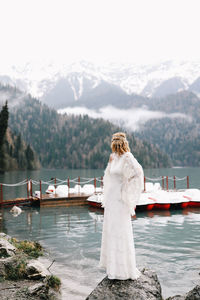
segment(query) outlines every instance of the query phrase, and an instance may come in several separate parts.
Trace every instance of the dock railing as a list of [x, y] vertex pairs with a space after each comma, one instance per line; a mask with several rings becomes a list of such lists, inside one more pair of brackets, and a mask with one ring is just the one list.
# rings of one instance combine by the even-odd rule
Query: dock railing
[[146, 182], [152, 182], [161, 183], [161, 186], [163, 190], [169, 190], [169, 183], [171, 180], [171, 185], [170, 183], [171, 189], [176, 190], [177, 188], [177, 182], [181, 181], [185, 181], [186, 183], [186, 188], [188, 189], [190, 188], [189, 181], [189, 176], [187, 176], [180, 178], [176, 176], [162, 176], [155, 178], [151, 178], [144, 176], [144, 192], [146, 192]]
[[[25, 198], [30, 200], [34, 198], [33, 189], [38, 191], [40, 196], [36, 198], [42, 199], [43, 195], [42, 189], [46, 186], [53, 186], [55, 190], [61, 185], [68, 187], [66, 188], [68, 198], [71, 194], [72, 186], [77, 187], [76, 192], [78, 195], [81, 194], [81, 186], [90, 184], [94, 186], [94, 193], [97, 193], [98, 188], [103, 189], [103, 176], [99, 177], [91, 177], [93, 178], [78, 177], [71, 179], [69, 177], [66, 179], [53, 178], [48, 181], [41, 180], [25, 179], [20, 182], [12, 184], [8, 183], [0, 183], [0, 206], [4, 201], [4, 187], [14, 188], [24, 186], [26, 186], [26, 190], [25, 193], [27, 194]], [[187, 190], [189, 187], [189, 175], [182, 178], [175, 176], [160, 176], [156, 178], [150, 178], [144, 175], [144, 192], [148, 191], [147, 190], [147, 183], [151, 182], [155, 183], [159, 183], [163, 190], [169, 190], [169, 182], [171, 187], [175, 190], [177, 189], [177, 183], [180, 181], [185, 181]]]
[[0, 183], [0, 205], [2, 204], [5, 199], [6, 201], [4, 194], [4, 190], [6, 187], [10, 189], [16, 188], [25, 186], [24, 187], [23, 189], [24, 193], [24, 198], [29, 199], [35, 198], [34, 191], [34, 190], [38, 192], [39, 198], [37, 195], [37, 198], [42, 199], [44, 190], [44, 187], [53, 186], [56, 192], [57, 187], [62, 185], [67, 187], [66, 191], [68, 198], [72, 192], [71, 192], [75, 186], [77, 195], [81, 194], [81, 186], [89, 184], [94, 187], [93, 189], [96, 193], [99, 186], [102, 190], [103, 186], [103, 176], [99, 177], [91, 177], [93, 178], [78, 177], [71, 179], [69, 177], [66, 179], [52, 178], [52, 179], [48, 181], [43, 180], [23, 179], [25, 180], [15, 183]]

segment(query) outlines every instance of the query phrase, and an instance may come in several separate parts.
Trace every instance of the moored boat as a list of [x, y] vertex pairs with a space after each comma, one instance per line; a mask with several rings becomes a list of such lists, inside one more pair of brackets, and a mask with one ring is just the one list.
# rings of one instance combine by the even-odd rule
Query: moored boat
[[[175, 191], [177, 190], [163, 190], [160, 188], [156, 188], [155, 190], [151, 189], [150, 191], [146, 191], [142, 193], [139, 203], [137, 204], [136, 211], [147, 210], [147, 211], [156, 210], [162, 210], [177, 209], [191, 207], [200, 207], [200, 189], [190, 189]], [[99, 208], [103, 208], [102, 205], [102, 201], [103, 197], [102, 193], [96, 193], [91, 196], [87, 199], [89, 205]]]
[[200, 190], [198, 189], [190, 189], [186, 190], [183, 196], [184, 198], [188, 200], [188, 206], [191, 207], [200, 207]]

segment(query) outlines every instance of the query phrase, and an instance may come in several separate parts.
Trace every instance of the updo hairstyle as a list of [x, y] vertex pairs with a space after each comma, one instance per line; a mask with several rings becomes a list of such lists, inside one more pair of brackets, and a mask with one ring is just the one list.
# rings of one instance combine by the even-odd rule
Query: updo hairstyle
[[128, 142], [126, 138], [126, 134], [122, 132], [118, 132], [114, 134], [113, 134], [112, 138], [111, 145], [112, 152], [117, 153], [119, 155], [121, 155], [125, 153], [126, 152], [130, 152], [130, 150]]

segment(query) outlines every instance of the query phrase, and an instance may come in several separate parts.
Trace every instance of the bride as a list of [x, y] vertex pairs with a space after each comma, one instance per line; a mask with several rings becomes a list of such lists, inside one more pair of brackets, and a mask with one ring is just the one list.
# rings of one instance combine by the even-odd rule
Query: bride
[[125, 133], [119, 132], [113, 135], [111, 145], [112, 153], [105, 171], [104, 178], [104, 190], [103, 195], [104, 217], [101, 249], [100, 262], [100, 267], [105, 268], [109, 279], [118, 279], [122, 280], [131, 279], [135, 279], [140, 276], [140, 272], [136, 267], [135, 252], [131, 220], [131, 216], [135, 215], [135, 208], [143, 188], [143, 181], [144, 179], [143, 170], [141, 166], [130, 152], [128, 142]]

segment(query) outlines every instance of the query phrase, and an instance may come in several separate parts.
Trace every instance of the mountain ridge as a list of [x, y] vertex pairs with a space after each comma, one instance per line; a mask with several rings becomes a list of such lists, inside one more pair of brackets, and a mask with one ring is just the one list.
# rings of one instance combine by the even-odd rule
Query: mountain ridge
[[138, 94], [147, 97], [151, 97], [156, 95], [157, 89], [161, 89], [162, 84], [169, 80], [173, 81], [177, 78], [179, 78], [179, 83], [173, 83], [174, 89], [170, 88], [166, 91], [162, 90], [162, 96], [178, 91], [178, 85], [182, 84], [185, 90], [189, 89], [194, 92], [193, 88], [193, 84], [200, 76], [200, 62], [181, 62], [168, 61], [150, 65], [120, 64], [111, 64], [100, 66], [87, 62], [72, 63], [71, 65], [60, 64], [62, 65], [49, 64], [43, 64], [35, 66], [30, 64], [19, 67], [14, 67], [10, 70], [5, 72], [1, 71], [0, 76], [0, 82], [15, 85], [21, 89], [40, 99], [45, 99], [46, 95], [53, 89], [60, 80], [65, 80], [71, 88], [72, 96], [71, 100], [76, 100], [81, 97], [84, 92], [85, 88], [84, 82], [87, 81], [86, 88], [86, 93], [88, 85], [96, 87], [102, 81], [118, 86], [128, 94]]

